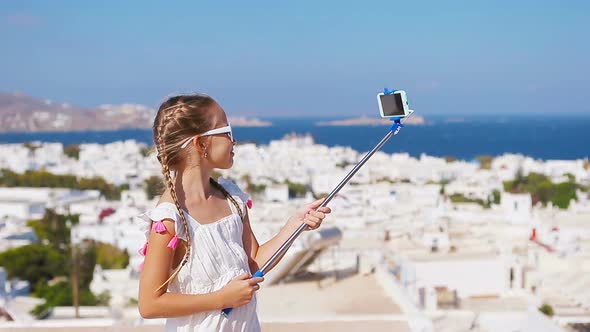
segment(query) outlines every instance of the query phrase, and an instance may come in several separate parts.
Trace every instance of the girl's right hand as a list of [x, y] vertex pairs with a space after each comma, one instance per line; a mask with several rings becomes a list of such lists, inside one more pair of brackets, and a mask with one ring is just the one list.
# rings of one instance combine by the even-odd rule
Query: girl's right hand
[[224, 304], [224, 308], [235, 308], [246, 304], [250, 302], [254, 294], [260, 287], [258, 283], [264, 281], [264, 277], [251, 278], [250, 273], [243, 273], [232, 280], [219, 291], [222, 297], [222, 303]]

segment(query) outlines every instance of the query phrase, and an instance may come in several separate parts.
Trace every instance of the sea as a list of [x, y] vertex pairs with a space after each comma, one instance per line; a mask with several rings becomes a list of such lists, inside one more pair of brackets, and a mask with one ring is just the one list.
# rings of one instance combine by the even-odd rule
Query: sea
[[[381, 150], [388, 153], [407, 153], [415, 157], [425, 154], [440, 157], [451, 157], [461, 160], [471, 161], [481, 155], [497, 156], [508, 153], [520, 154], [543, 160], [556, 159], [564, 160], [587, 159], [590, 155], [590, 115], [581, 114], [563, 116], [535, 115], [515, 115], [495, 116], [489, 115], [427, 116], [425, 125], [407, 125], [384, 145]], [[232, 130], [238, 142], [252, 142], [263, 145], [282, 138], [289, 134], [310, 134], [314, 139], [315, 143], [330, 146], [346, 146], [361, 152], [369, 151], [386, 135], [389, 129], [388, 125], [370, 126], [324, 126], [317, 123], [336, 119], [324, 117], [320, 118], [260, 118], [273, 123], [268, 127], [237, 127]], [[124, 129], [122, 130], [19, 133], [0, 133], [0, 144], [40, 141], [45, 142], [60, 142], [66, 145], [88, 143], [98, 143], [103, 144], [130, 139], [150, 145], [154, 144], [151, 129]]]

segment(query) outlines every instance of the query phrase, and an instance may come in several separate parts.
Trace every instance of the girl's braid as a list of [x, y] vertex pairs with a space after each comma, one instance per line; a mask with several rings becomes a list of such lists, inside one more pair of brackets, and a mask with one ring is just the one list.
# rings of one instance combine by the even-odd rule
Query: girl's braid
[[[191, 247], [190, 246], [191, 239], [187, 221], [182, 209], [177, 198], [175, 187], [175, 184], [172, 180], [168, 163], [169, 161], [165, 148], [166, 148], [164, 141], [161, 136], [162, 131], [165, 130], [166, 125], [174, 116], [174, 112], [169, 112], [160, 123], [157, 130], [158, 134], [156, 135], [156, 139], [158, 147], [158, 159], [159, 159], [163, 169], [163, 173], [168, 187], [170, 188], [170, 192], [183, 224], [186, 238], [185, 245], [185, 253], [181, 262], [169, 278], [155, 290], [158, 291], [161, 289], [174, 279], [182, 268], [188, 261]], [[176, 230], [177, 234], [178, 230]]]

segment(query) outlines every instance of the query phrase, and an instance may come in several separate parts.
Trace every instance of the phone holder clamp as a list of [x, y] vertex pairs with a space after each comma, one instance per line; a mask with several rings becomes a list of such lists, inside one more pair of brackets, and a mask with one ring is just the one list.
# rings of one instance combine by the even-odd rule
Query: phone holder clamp
[[[394, 131], [394, 135], [397, 134], [403, 125], [401, 122], [401, 117], [391, 117], [393, 118], [389, 118], [394, 122], [392, 125], [390, 129], [393, 133]], [[384, 88], [384, 94], [387, 95], [392, 94], [396, 91], [398, 91], [394, 89], [390, 90], [388, 88]]]

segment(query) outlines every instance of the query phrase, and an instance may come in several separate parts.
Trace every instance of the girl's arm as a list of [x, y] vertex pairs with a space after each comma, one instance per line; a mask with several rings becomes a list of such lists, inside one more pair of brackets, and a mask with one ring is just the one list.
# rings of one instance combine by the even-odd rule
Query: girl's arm
[[[321, 204], [325, 198], [323, 198], [305, 206], [296, 212], [281, 229], [277, 235], [262, 245], [260, 245], [252, 231], [247, 212], [244, 221], [243, 242], [245, 251], [249, 258], [249, 264], [252, 273], [257, 272], [303, 223], [307, 224], [309, 229], [317, 229], [326, 215], [330, 213], [331, 209], [327, 207], [322, 207], [319, 211], [315, 211]], [[284, 257], [284, 253], [272, 264], [266, 272], [271, 269]]]
[[[172, 317], [191, 315], [197, 312], [219, 309], [220, 311], [224, 306], [223, 299], [218, 292], [200, 295], [191, 295], [172, 293], [168, 293], [166, 286], [156, 292], [157, 288], [168, 279], [173, 263], [175, 251], [167, 247], [168, 242], [175, 234], [173, 220], [168, 219], [163, 221], [165, 226], [168, 231], [164, 233], [160, 234], [153, 231], [150, 232], [148, 250], [145, 258], [143, 271], [141, 272], [140, 279], [138, 303], [141, 316], [145, 318]], [[183, 246], [179, 245], [178, 250]]]
[[[264, 278], [256, 278], [250, 279], [248, 274], [241, 275], [234, 279], [221, 290], [205, 294], [187, 294], [169, 293], [166, 286], [156, 291], [169, 277], [173, 265], [175, 250], [168, 248], [167, 244], [174, 235], [174, 223], [171, 219], [163, 221], [167, 231], [163, 233], [150, 232], [148, 249], [140, 279], [138, 303], [141, 316], [145, 318], [175, 317], [184, 316], [206, 311], [219, 310], [230, 307], [237, 307], [249, 302], [253, 294], [258, 288], [257, 283], [261, 282]], [[177, 250], [181, 250], [181, 244]]]

